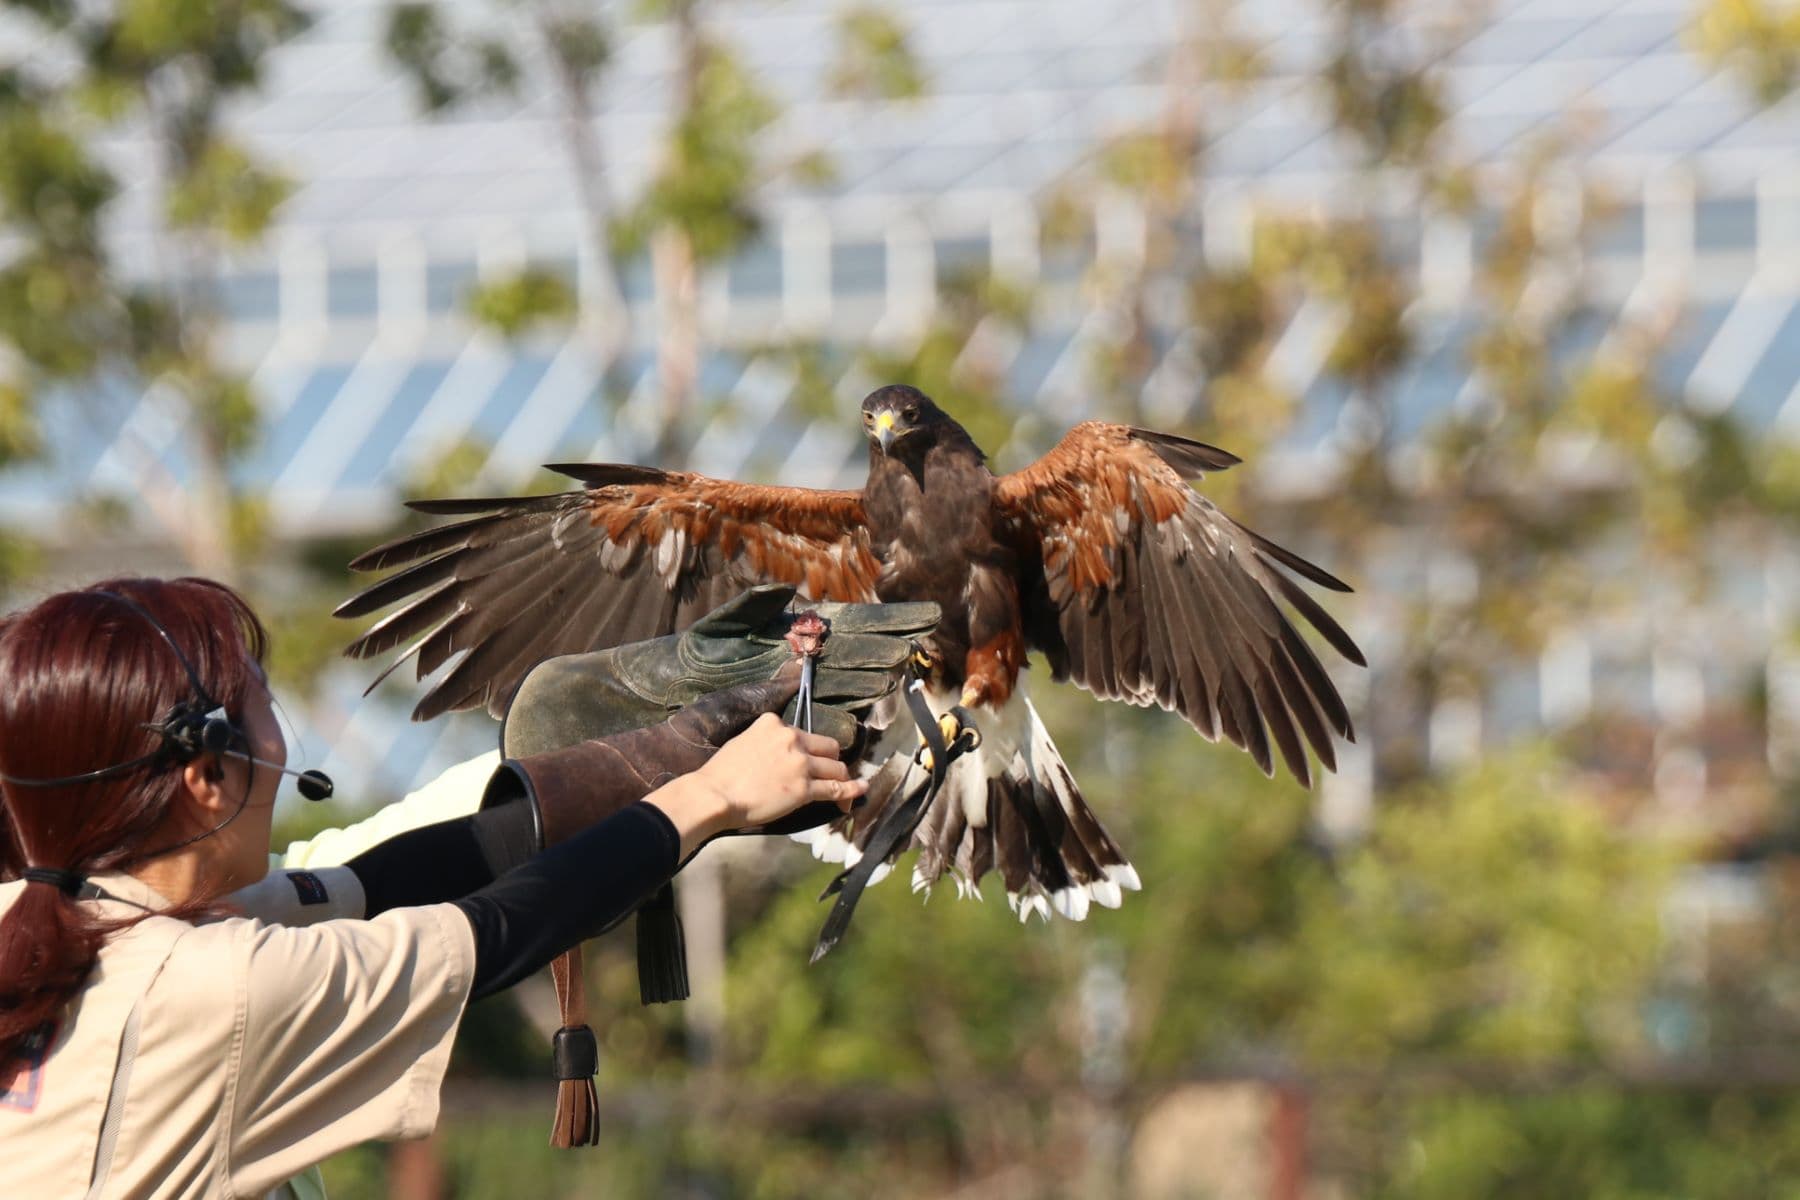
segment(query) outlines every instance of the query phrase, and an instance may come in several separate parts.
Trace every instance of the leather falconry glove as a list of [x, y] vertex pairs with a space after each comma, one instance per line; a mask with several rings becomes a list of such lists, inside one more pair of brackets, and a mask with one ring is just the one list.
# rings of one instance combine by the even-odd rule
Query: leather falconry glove
[[[552, 693], [540, 687], [528, 707], [526, 721], [516, 723], [520, 702], [509, 712], [503, 736], [503, 762], [490, 781], [480, 806], [484, 809], [523, 800], [531, 806], [537, 850], [556, 844], [642, 798], [671, 780], [702, 767], [721, 746], [764, 713], [776, 711], [798, 691], [798, 670], [787, 669], [776, 679], [746, 682], [703, 696], [655, 724], [596, 735], [561, 746], [519, 754], [510, 733], [524, 725], [537, 725], [534, 709]], [[562, 696], [573, 709], [592, 698], [585, 689], [604, 690], [606, 676], [580, 671], [556, 671], [558, 686], [583, 690]], [[547, 660], [530, 679], [562, 662]]]
[[[762, 585], [718, 607], [682, 633], [601, 651], [546, 660], [525, 677], [512, 702], [502, 732], [502, 754], [518, 758], [662, 721], [669, 713], [702, 697], [740, 683], [769, 680], [795, 657], [784, 639], [795, 615], [786, 611], [796, 592], [788, 585]], [[858, 749], [858, 719], [894, 689], [912, 644], [935, 628], [941, 612], [934, 603], [812, 605], [829, 623], [813, 680], [814, 730], [835, 739], [848, 755]]]

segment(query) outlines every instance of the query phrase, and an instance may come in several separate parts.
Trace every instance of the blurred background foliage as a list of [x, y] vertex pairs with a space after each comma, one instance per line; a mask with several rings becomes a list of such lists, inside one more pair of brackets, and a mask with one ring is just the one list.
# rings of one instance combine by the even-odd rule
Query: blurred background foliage
[[[1146, 881], [1120, 912], [1020, 929], [1000, 897], [909, 896], [903, 872], [868, 895], [851, 939], [818, 968], [805, 965], [829, 871], [793, 847], [728, 859], [726, 1026], [702, 1063], [679, 1011], [639, 1008], [629, 949], [608, 939], [592, 955], [607, 1123], [600, 1151], [558, 1156], [543, 1147], [542, 984], [474, 1009], [461, 1039], [443, 1127], [425, 1157], [371, 1146], [327, 1164], [333, 1195], [604, 1196], [1305, 1196], [1445, 1200], [1531, 1196], [1634, 1200], [1800, 1196], [1800, 998], [1800, 876], [1777, 864], [1759, 883], [1765, 918], [1697, 945], [1674, 914], [1682, 872], [1739, 851], [1659, 806], [1652, 763], [1706, 735], [1694, 724], [1645, 730], [1609, 710], [1458, 762], [1432, 754], [1432, 722], [1542, 655], [1553, 631], [1643, 605], [1653, 577], [1675, 610], [1716, 595], [1721, 546], [1743, 555], [1792, 539], [1800, 509], [1800, 453], [1663, 396], [1654, 367], [1673, 320], [1654, 310], [1573, 361], [1558, 337], [1585, 303], [1572, 255], [1611, 219], [1609, 197], [1571, 172], [1588, 135], [1578, 117], [1536, 139], [1498, 192], [1463, 162], [1436, 66], [1464, 28], [1455, 20], [1401, 37], [1399, 0], [1337, 0], [1317, 95], [1354, 158], [1353, 190], [1400, 189], [1423, 214], [1481, 218], [1468, 265], [1478, 305], [1465, 396], [1399, 445], [1398, 394], [1434, 300], [1372, 216], [1269, 206], [1255, 213], [1236, 256], [1202, 255], [1194, 224], [1209, 143], [1263, 63], [1222, 2], [1187, 5], [1156, 118], [1105, 146], [1038, 204], [1045, 258], [1077, 261], [1100, 334], [1086, 365], [1092, 416], [1156, 424], [1157, 349], [1180, 344], [1205, 387], [1199, 435], [1248, 459], [1204, 487], [1242, 519], [1375, 591], [1335, 607], [1375, 661], [1358, 741], [1376, 803], [1347, 828], [1315, 797], [1158, 714], [1097, 709], [1070, 689], [1039, 684], [1047, 724]], [[102, 383], [152, 390], [193, 443], [194, 472], [140, 498], [184, 532], [184, 562], [249, 586], [277, 632], [273, 674], [285, 692], [305, 696], [346, 639], [327, 614], [364, 539], [280, 545], [235, 468], [262, 436], [253, 389], [218, 346], [217, 271], [226, 248], [261, 238], [300, 181], [260, 162], [219, 120], [229, 98], [262, 86], [265, 56], [307, 25], [304, 4], [9, 3], [47, 49], [1, 74], [0, 466], [41, 454], [40, 413]], [[508, 339], [569, 323], [592, 335], [606, 405], [622, 400], [607, 376], [631, 336], [616, 261], [647, 254], [654, 274], [660, 465], [681, 464], [704, 409], [699, 275], [758, 231], [757, 187], [778, 173], [829, 180], [828, 153], [765, 144], [780, 106], [707, 19], [720, 0], [600, 8], [557, 0], [497, 0], [489, 6], [393, 5], [383, 44], [425, 118], [503, 97], [539, 75], [558, 106], [587, 217], [583, 287], [531, 263], [478, 280], [461, 299], [475, 326]], [[1063, 432], [1015, 405], [998, 352], [1044, 315], [1032, 282], [987, 268], [946, 274], [921, 327], [853, 348], [788, 335], [775, 347], [807, 412], [849, 414], [841, 377], [919, 385], [960, 418], [1003, 469], [1022, 465]], [[643, 195], [611, 197], [593, 109], [620, 22], [662, 22], [675, 58], [669, 136]], [[1255, 462], [1294, 425], [1299, 402], [1270, 363], [1281, 331], [1304, 309], [1337, 323], [1324, 366], [1358, 435], [1328, 500], [1295, 498]], [[1690, 41], [1765, 104], [1794, 88], [1800, 29], [1789, 7], [1750, 0], [1703, 0]], [[837, 16], [829, 87], [847, 104], [904, 103], [931, 90], [903, 9], [856, 3]], [[168, 259], [149, 275], [111, 261], [102, 223], [120, 188], [94, 146], [126, 123], [153, 131]], [[1229, 1114], [1207, 1085], [1237, 1079], [1304, 1117], [1297, 1143], [1264, 1124], [1212, 1154]], [[487, 446], [457, 445], [408, 487], [415, 496], [559, 483], [481, 477]], [[1796, 831], [1793, 789], [1753, 756], [1718, 777], [1746, 779], [1773, 845]], [[1301, 1153], [1311, 1189], [1281, 1194], [1273, 1166], [1243, 1185], [1225, 1166]], [[43, 566], [30, 530], [0, 535], [0, 578], [19, 585]], [[289, 816], [278, 843], [354, 814], [317, 808]], [[1767, 698], [1747, 679], [1730, 721], [1766, 722]], [[1187, 1169], [1155, 1174], [1169, 1142], [1187, 1146]], [[1140, 222], [1121, 237], [1110, 215], [1126, 207]], [[119, 517], [96, 499], [95, 531]]]

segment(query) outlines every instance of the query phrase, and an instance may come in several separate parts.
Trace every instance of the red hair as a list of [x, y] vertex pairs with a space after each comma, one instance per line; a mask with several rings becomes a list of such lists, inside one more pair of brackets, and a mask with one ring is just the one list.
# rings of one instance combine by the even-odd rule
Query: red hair
[[[243, 599], [223, 584], [196, 578], [116, 579], [48, 597], [32, 608], [0, 618], [0, 775], [29, 779], [65, 778], [155, 754], [163, 741], [155, 729], [174, 706], [192, 697], [193, 684], [161, 635], [140, 613], [100, 592], [112, 592], [134, 601], [163, 624], [214, 700], [239, 719], [267, 646], [266, 630]], [[82, 875], [131, 867], [165, 848], [159, 837], [181, 784], [180, 761], [158, 755], [117, 774], [59, 786], [33, 787], [0, 782], [0, 878], [16, 879], [26, 866], [62, 868]], [[49, 884], [28, 883], [0, 921], [0, 1089], [8, 1084], [21, 1040], [57, 1016], [84, 984], [107, 936], [133, 922], [105, 921]]]

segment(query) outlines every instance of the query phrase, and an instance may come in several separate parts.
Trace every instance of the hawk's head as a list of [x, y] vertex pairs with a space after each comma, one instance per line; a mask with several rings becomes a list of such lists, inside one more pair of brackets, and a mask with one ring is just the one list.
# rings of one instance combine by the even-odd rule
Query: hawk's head
[[862, 418], [865, 432], [871, 443], [885, 455], [894, 455], [896, 446], [904, 441], [907, 448], [929, 446], [941, 430], [955, 427], [955, 423], [923, 393], [907, 385], [887, 385], [869, 394], [862, 403]]

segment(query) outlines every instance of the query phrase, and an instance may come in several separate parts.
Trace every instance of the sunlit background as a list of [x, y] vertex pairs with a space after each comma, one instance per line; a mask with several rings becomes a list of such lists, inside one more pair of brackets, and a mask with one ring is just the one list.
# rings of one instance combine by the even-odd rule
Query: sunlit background
[[628, 934], [589, 955], [602, 1048], [600, 1148], [550, 1152], [546, 983], [472, 1011], [434, 1140], [350, 1153], [325, 1168], [335, 1197], [1065, 1197], [1234, 1200], [1745, 1200], [1800, 1195], [1800, 812], [1800, 106], [1800, 17], [1782, 0], [1529, 0], [1525, 3], [677, 0], [239, 0], [233, 3], [0, 4], [0, 576], [11, 604], [115, 571], [212, 574], [244, 586], [277, 630], [276, 672], [305, 757], [351, 798], [328, 816], [284, 808], [284, 836], [368, 812], [495, 742], [486, 717], [409, 723], [416, 685], [337, 656], [357, 629], [327, 615], [357, 584], [343, 564], [408, 525], [403, 498], [560, 488], [543, 462], [637, 461], [763, 481], [857, 487], [865, 462], [855, 405], [879, 383], [913, 382], [965, 422], [1002, 471], [1024, 466], [1081, 418], [1118, 419], [1203, 438], [1247, 459], [1203, 486], [1225, 508], [1358, 586], [1332, 608], [1369, 652], [1370, 670], [1338, 673], [1361, 736], [1312, 793], [1205, 742], [1173, 715], [1122, 710], [1038, 680], [1046, 721], [1146, 882], [1120, 911], [1021, 928], [994, 890], [982, 904], [876, 887], [841, 950], [807, 968], [826, 871], [792, 843], [708, 852], [684, 888], [697, 996], [683, 1007], [640, 1009]]

